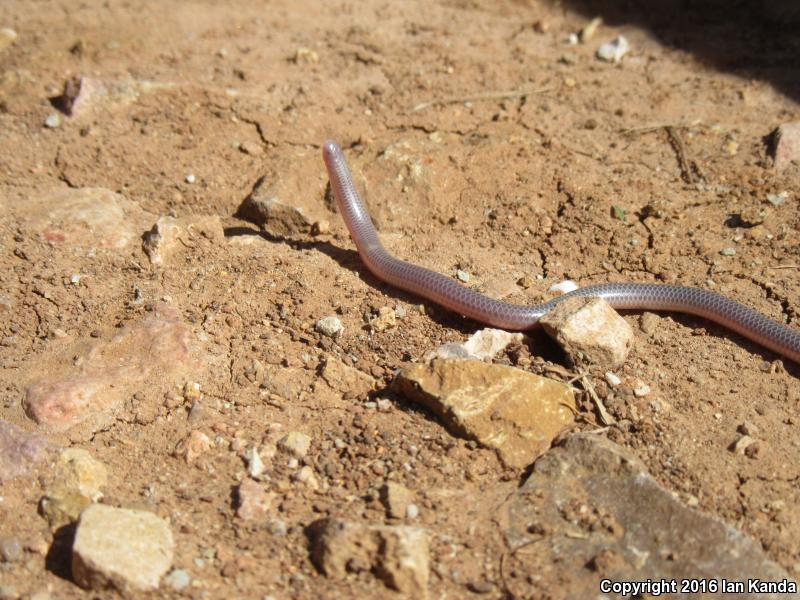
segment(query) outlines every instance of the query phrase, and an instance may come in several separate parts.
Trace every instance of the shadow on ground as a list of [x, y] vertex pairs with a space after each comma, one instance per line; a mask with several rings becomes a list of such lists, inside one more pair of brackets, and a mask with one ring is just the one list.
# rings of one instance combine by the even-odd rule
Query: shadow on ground
[[552, 3], [577, 11], [589, 19], [600, 15], [606, 24], [613, 26], [634, 25], [648, 30], [662, 43], [669, 47], [688, 52], [704, 63], [718, 70], [771, 83], [774, 87], [795, 101], [800, 101], [800, 0], [547, 0]]

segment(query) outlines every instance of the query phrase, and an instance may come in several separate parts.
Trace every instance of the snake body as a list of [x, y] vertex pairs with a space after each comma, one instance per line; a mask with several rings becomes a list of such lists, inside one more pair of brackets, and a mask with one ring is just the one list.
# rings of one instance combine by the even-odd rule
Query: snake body
[[699, 316], [717, 323], [750, 339], [763, 346], [800, 364], [800, 330], [777, 322], [742, 304], [712, 291], [678, 285], [643, 283], [604, 283], [583, 287], [544, 303], [531, 306], [516, 305], [490, 298], [461, 285], [449, 277], [394, 257], [382, 246], [370, 217], [355, 187], [344, 155], [336, 142], [329, 140], [323, 144], [323, 156], [336, 202], [361, 258], [371, 272], [380, 279], [392, 285], [432, 301], [460, 314], [495, 327], [513, 330], [527, 330], [537, 326], [540, 318], [560, 302], [575, 296], [603, 298], [614, 308], [681, 312]]

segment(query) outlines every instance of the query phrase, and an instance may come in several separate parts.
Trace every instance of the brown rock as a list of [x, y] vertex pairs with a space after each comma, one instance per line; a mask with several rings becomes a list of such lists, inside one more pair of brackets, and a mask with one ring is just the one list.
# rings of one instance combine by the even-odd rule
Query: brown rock
[[162, 216], [156, 222], [150, 230], [144, 234], [142, 247], [152, 264], [161, 264], [164, 260], [165, 256], [172, 253], [177, 245], [182, 231], [176, 219], [168, 216]]
[[[542, 574], [537, 584], [541, 590], [557, 584], [564, 598], [588, 598], [597, 596], [598, 575], [619, 581], [675, 579], [737, 580], [744, 572], [749, 577], [779, 582], [789, 576], [782, 567], [770, 560], [756, 541], [714, 517], [706, 515], [683, 504], [675, 494], [654, 480], [640, 460], [627, 450], [596, 434], [575, 434], [536, 461], [531, 475], [510, 501], [499, 520], [506, 524], [505, 535], [511, 553], [535, 542], [536, 552], [526, 553], [514, 567], [522, 571]], [[669, 594], [670, 598], [694, 598], [696, 594]], [[764, 594], [770, 599], [785, 596]]]
[[792, 122], [780, 125], [772, 134], [772, 152], [776, 171], [780, 172], [784, 170], [793, 163], [800, 164], [800, 122]]
[[46, 439], [40, 435], [28, 433], [16, 426], [0, 418], [0, 484], [29, 472], [34, 465], [41, 460], [48, 443]]
[[408, 506], [413, 503], [413, 493], [403, 485], [390, 481], [383, 485], [380, 491], [381, 500], [386, 508], [388, 516], [395, 518], [403, 519], [407, 517]]
[[265, 175], [258, 180], [250, 194], [238, 209], [236, 216], [251, 222], [261, 227], [271, 235], [278, 236], [285, 236], [310, 233], [314, 220], [308, 218], [301, 209], [281, 201], [281, 193], [280, 186]]
[[198, 458], [207, 452], [211, 449], [211, 441], [207, 435], [198, 430], [194, 430], [178, 444], [175, 450], [175, 455], [183, 458], [189, 466], [194, 464]]
[[554, 437], [574, 421], [575, 401], [570, 387], [560, 382], [510, 367], [462, 359], [435, 359], [428, 365], [416, 364], [403, 369], [396, 380], [397, 387], [407, 397], [428, 407], [442, 418], [450, 430], [458, 434], [478, 441], [486, 447], [494, 448], [505, 464], [515, 468], [526, 466], [548, 449]]
[[365, 525], [334, 519], [325, 519], [312, 524], [311, 531], [312, 542], [311, 557], [316, 566], [327, 576], [342, 579], [350, 572], [372, 572], [388, 586], [413, 598], [428, 598], [429, 565], [428, 534], [424, 529], [407, 526], [391, 526]]
[[375, 379], [359, 370], [345, 364], [332, 356], [328, 356], [325, 360], [321, 373], [323, 379], [330, 387], [337, 391], [342, 393], [344, 398], [348, 399], [352, 398], [365, 397], [375, 386]]
[[605, 300], [598, 298], [574, 297], [560, 303], [540, 320], [545, 331], [562, 347], [574, 363], [579, 364], [588, 362], [603, 368], [613, 368], [624, 363], [633, 344], [634, 336], [632, 329]]
[[263, 520], [268, 513], [276, 496], [273, 492], [268, 492], [263, 485], [251, 479], [246, 479], [237, 487], [237, 516], [245, 520]]
[[64, 89], [62, 95], [59, 99], [60, 106], [66, 114], [74, 117], [82, 115], [88, 112], [93, 105], [96, 105], [98, 100], [108, 93], [102, 82], [96, 79], [84, 76], [75, 76], [65, 80]]

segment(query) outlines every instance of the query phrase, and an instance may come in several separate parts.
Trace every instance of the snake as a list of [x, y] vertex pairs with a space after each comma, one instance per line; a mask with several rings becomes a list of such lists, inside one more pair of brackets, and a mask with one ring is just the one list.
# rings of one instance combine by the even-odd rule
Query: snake
[[713, 291], [680, 285], [653, 283], [601, 283], [582, 287], [543, 303], [534, 305], [520, 305], [493, 299], [459, 283], [449, 277], [421, 266], [396, 258], [383, 247], [367, 210], [357, 191], [345, 157], [339, 145], [334, 140], [326, 140], [322, 146], [323, 158], [336, 204], [363, 263], [378, 279], [414, 295], [424, 298], [472, 320], [502, 329], [521, 331], [537, 328], [541, 318], [561, 302], [574, 297], [602, 298], [616, 309], [664, 311], [695, 315], [716, 323], [751, 340], [772, 351], [800, 364], [800, 330], [773, 320], [753, 309]]

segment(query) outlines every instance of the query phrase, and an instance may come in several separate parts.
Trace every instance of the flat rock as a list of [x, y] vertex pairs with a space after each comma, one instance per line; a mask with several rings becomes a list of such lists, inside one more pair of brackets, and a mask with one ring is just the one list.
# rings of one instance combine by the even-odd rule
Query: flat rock
[[219, 216], [210, 215], [208, 216], [193, 216], [179, 219], [168, 216], [161, 216], [147, 233], [142, 236], [142, 247], [152, 264], [161, 264], [179, 249], [188, 246], [194, 245], [196, 239], [200, 236], [218, 244], [224, 242], [224, 230]]
[[68, 448], [61, 452], [56, 463], [54, 479], [47, 487], [46, 493], [41, 502], [41, 508], [52, 529], [77, 521], [82, 511], [88, 506], [102, 497], [101, 488], [107, 483], [107, 470], [104, 464], [91, 456], [88, 451], [77, 448]]
[[558, 342], [573, 362], [577, 364], [589, 363], [605, 369], [614, 368], [624, 363], [633, 344], [634, 336], [631, 326], [604, 300], [599, 298], [575, 297], [564, 300], [539, 320], [545, 332]]
[[502, 330], [486, 328], [476, 332], [463, 343], [450, 343], [444, 344], [426, 354], [424, 360], [429, 361], [435, 358], [467, 358], [477, 360], [491, 360], [510, 345], [522, 343], [524, 338], [521, 333], [512, 333]]
[[424, 405], [442, 418], [448, 428], [454, 433], [477, 441], [487, 447], [495, 449], [503, 462], [513, 468], [525, 467], [549, 448], [553, 440], [561, 431], [574, 422], [575, 402], [571, 388], [563, 383], [511, 367], [464, 359], [435, 359], [429, 364], [414, 364], [402, 370], [396, 380], [397, 389], [410, 399]]
[[382, 486], [380, 490], [380, 498], [386, 509], [388, 517], [403, 519], [407, 517], [408, 511], [408, 507], [413, 503], [414, 497], [413, 493], [406, 487], [396, 482], [389, 481]]
[[[521, 573], [537, 573], [536, 591], [558, 588], [560, 598], [596, 598], [599, 578], [622, 581], [702, 579], [719, 581], [723, 578], [736, 581], [757, 578], [767, 581], [780, 581], [788, 577], [786, 571], [768, 558], [757, 542], [716, 518], [684, 505], [677, 496], [654, 480], [640, 460], [627, 450], [602, 437], [592, 434], [574, 434], [536, 461], [531, 475], [509, 503], [501, 519], [511, 554], [515, 558], [513, 568]], [[744, 594], [735, 597], [777, 598], [783, 596], [766, 594], [753, 596]], [[669, 598], [685, 598], [697, 595], [669, 594]], [[515, 552], [529, 545], [535, 552]]]
[[83, 512], [77, 527], [72, 552], [72, 573], [76, 582], [83, 587], [94, 590], [113, 588], [123, 593], [151, 591], [158, 588], [161, 577], [170, 569], [173, 559], [174, 543], [169, 523], [150, 512], [116, 508], [95, 503]]
[[92, 345], [88, 350], [84, 347], [69, 348], [60, 358], [41, 357], [33, 367], [37, 370], [47, 370], [53, 374], [37, 380], [27, 388], [24, 406], [27, 415], [47, 430], [62, 432], [84, 422], [94, 431], [110, 420], [114, 411], [144, 383], [167, 380], [171, 377], [177, 379], [182, 369], [191, 367], [190, 331], [174, 308], [162, 305], [146, 317], [124, 328], [110, 340]]
[[328, 356], [325, 360], [321, 372], [322, 378], [331, 388], [343, 394], [344, 399], [364, 397], [374, 389], [376, 382], [374, 378], [359, 370], [346, 364], [334, 357]]
[[33, 232], [48, 242], [76, 247], [123, 249], [139, 238], [145, 214], [137, 204], [110, 190], [102, 188], [55, 189], [29, 199], [21, 210], [26, 222], [24, 228]]
[[286, 202], [293, 195], [281, 185], [282, 180], [264, 176], [259, 179], [255, 184], [252, 191], [238, 209], [236, 216], [256, 224], [271, 235], [279, 237], [310, 233], [314, 220], [308, 217], [302, 209]]
[[4, 483], [16, 477], [27, 474], [43, 457], [48, 444], [47, 440], [40, 435], [28, 432], [0, 418], [0, 483]]
[[81, 75], [77, 75], [66, 79], [62, 94], [58, 99], [60, 106], [69, 116], [74, 117], [85, 115], [91, 111], [91, 109], [104, 99], [108, 92], [102, 81], [91, 77]]
[[312, 439], [310, 436], [301, 432], [293, 431], [288, 433], [278, 441], [278, 448], [287, 452], [299, 459], [301, 459], [305, 457], [310, 447]]
[[800, 122], [792, 122], [780, 125], [773, 133], [773, 148], [774, 168], [779, 172], [784, 170], [793, 163], [800, 165]]
[[366, 525], [334, 519], [324, 519], [311, 524], [311, 557], [316, 566], [327, 576], [343, 580], [349, 573], [372, 572], [388, 586], [413, 598], [428, 598], [429, 548], [428, 533], [422, 528], [407, 526]]

